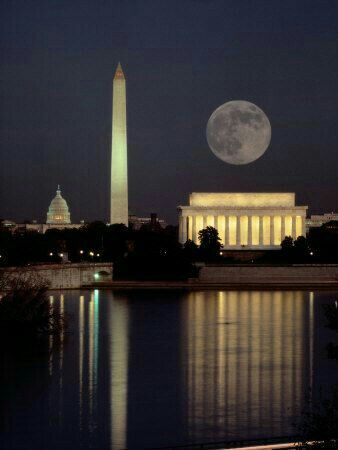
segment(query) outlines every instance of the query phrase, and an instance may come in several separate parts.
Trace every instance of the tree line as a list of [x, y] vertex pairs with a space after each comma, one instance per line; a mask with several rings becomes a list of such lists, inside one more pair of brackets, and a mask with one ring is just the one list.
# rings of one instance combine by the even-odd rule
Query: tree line
[[[188, 239], [183, 246], [178, 241], [178, 229], [174, 226], [168, 226], [164, 229], [159, 226], [144, 225], [140, 230], [135, 230], [124, 225], [118, 224], [108, 226], [102, 222], [97, 221], [85, 225], [78, 229], [50, 229], [44, 234], [33, 231], [20, 231], [12, 233], [8, 229], [0, 227], [0, 266], [20, 266], [41, 263], [57, 263], [63, 261], [66, 253], [70, 262], [99, 262], [104, 261], [113, 262], [115, 275], [121, 278], [174, 278], [179, 279], [195, 275], [194, 263], [198, 261], [228, 264], [238, 262], [231, 251], [223, 250], [217, 229], [209, 226], [199, 232], [199, 245]], [[252, 252], [251, 263], [338, 263], [338, 223], [334, 222], [310, 230], [307, 237], [299, 237], [294, 241], [289, 235], [283, 240], [280, 251]]]

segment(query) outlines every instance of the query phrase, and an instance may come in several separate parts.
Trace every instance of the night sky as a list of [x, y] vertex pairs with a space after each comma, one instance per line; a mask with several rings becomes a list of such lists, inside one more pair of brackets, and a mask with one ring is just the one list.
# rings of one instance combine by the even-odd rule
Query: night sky
[[[0, 4], [0, 217], [15, 220], [34, 219], [43, 221], [58, 182], [70, 207], [73, 222], [80, 220], [108, 220], [109, 211], [112, 78], [117, 64], [120, 60], [127, 79], [129, 187], [129, 210], [139, 216], [155, 212], [172, 223], [176, 223], [176, 206], [187, 203], [189, 193], [195, 191], [295, 191], [297, 204], [310, 206], [310, 213], [337, 211], [338, 145], [338, 0], [159, 0], [83, 1], [61, 0], [2, 0]], [[231, 166], [217, 159], [206, 144], [205, 129], [209, 116], [220, 105], [231, 100], [246, 100], [254, 103], [266, 113], [272, 126], [272, 139], [269, 149], [260, 159], [246, 166]]]

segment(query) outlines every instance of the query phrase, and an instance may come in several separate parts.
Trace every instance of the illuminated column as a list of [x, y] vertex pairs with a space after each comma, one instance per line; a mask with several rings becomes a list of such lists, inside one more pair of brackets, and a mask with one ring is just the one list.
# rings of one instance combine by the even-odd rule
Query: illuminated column
[[248, 246], [252, 246], [252, 216], [250, 215], [248, 215]]
[[229, 216], [225, 216], [225, 240], [224, 244], [225, 246], [229, 246], [230, 241], [229, 238], [230, 227], [229, 224]]
[[274, 245], [274, 216], [270, 216], [270, 245]]
[[[214, 216], [214, 226], [217, 230], [220, 238], [222, 242], [221, 229], [221, 225], [219, 216]], [[222, 231], [223, 233], [223, 230]]]
[[111, 180], [110, 213], [110, 224], [121, 223], [128, 226], [128, 185], [127, 162], [127, 134], [126, 111], [126, 81], [120, 64], [119, 62], [113, 81], [112, 135], [111, 158]]
[[302, 236], [306, 237], [306, 230], [305, 217], [303, 217], [301, 218], [302, 222]]
[[196, 224], [196, 216], [192, 216], [192, 241], [196, 243], [197, 241]]
[[187, 240], [187, 218], [186, 216], [182, 216], [182, 239], [181, 243], [184, 244]]
[[296, 227], [296, 216], [292, 216], [292, 238], [295, 240], [297, 238]]
[[283, 241], [285, 237], [285, 216], [281, 216], [281, 241]]
[[259, 245], [263, 245], [263, 216], [259, 216]]
[[236, 216], [236, 245], [239, 246], [241, 245], [241, 225], [240, 216]]
[[203, 228], [204, 230], [207, 226], [207, 217], [205, 214], [203, 217]]

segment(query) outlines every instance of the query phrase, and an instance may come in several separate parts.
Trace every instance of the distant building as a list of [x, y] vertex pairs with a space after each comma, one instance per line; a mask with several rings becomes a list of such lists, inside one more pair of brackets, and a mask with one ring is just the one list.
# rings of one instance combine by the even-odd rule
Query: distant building
[[306, 220], [306, 231], [308, 232], [310, 228], [315, 227], [319, 227], [326, 223], [330, 222], [331, 221], [338, 221], [338, 213], [330, 212], [332, 213], [327, 213], [320, 215], [311, 215], [309, 219], [308, 217]]
[[158, 219], [157, 214], [155, 213], [151, 213], [150, 217], [138, 217], [134, 215], [129, 215], [129, 224], [131, 224], [134, 230], [138, 230], [144, 225], [149, 226], [153, 231], [157, 229], [158, 227], [163, 228], [167, 227], [167, 223], [162, 219]]
[[46, 223], [37, 223], [36, 221], [32, 221], [32, 223], [28, 223], [18, 224], [14, 222], [9, 220], [5, 220], [1, 222], [1, 227], [8, 229], [13, 232], [18, 232], [35, 231], [41, 233], [45, 233], [47, 230], [52, 229], [79, 228], [83, 226], [86, 222], [82, 221], [78, 224], [71, 224], [70, 213], [66, 200], [62, 197], [60, 187], [59, 185], [56, 192], [56, 195], [51, 202], [47, 214], [47, 218]]
[[52, 201], [51, 201], [47, 215], [47, 219], [46, 223], [49, 224], [58, 225], [62, 224], [62, 225], [71, 223], [69, 209], [66, 201], [61, 195], [60, 185], [57, 187], [56, 195]]
[[299, 236], [305, 236], [305, 222], [307, 206], [295, 206], [295, 193], [191, 193], [188, 206], [179, 206], [179, 241], [183, 244], [189, 239], [198, 244], [198, 232], [208, 226], [215, 227], [218, 231], [221, 242], [225, 249], [243, 250], [248, 249], [278, 249], [285, 236], [291, 236], [295, 239]]

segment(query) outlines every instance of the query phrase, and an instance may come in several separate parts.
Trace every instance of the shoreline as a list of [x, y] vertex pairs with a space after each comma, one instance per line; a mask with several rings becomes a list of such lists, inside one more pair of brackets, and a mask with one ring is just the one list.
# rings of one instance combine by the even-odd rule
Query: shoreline
[[219, 282], [209, 283], [197, 281], [123, 281], [97, 282], [84, 285], [80, 289], [98, 289], [120, 291], [129, 290], [171, 290], [192, 291], [229, 289], [234, 290], [307, 290], [311, 289], [316, 290], [324, 290], [333, 291], [338, 290], [338, 282], [316, 282], [308, 283], [291, 281], [281, 282], [267, 282], [263, 281], [253, 282]]

